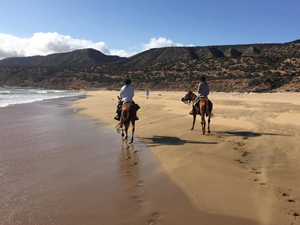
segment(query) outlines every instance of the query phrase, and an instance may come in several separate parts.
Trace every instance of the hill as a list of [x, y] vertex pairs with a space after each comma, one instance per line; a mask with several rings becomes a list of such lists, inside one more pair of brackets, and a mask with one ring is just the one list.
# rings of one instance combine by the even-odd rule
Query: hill
[[93, 49], [87, 49], [66, 53], [54, 54], [38, 58], [23, 66], [0, 66], [0, 85], [63, 89], [81, 89], [98, 88], [119, 89], [126, 78], [132, 78], [134, 89], [169, 90], [195, 90], [201, 76], [206, 76], [212, 91], [266, 92], [279, 91], [300, 91], [300, 39], [292, 42], [281, 44], [230, 45], [226, 46], [190, 47], [175, 47], [152, 49], [133, 56], [129, 58], [124, 58], [112, 56], [107, 56]]
[[99, 51], [92, 49], [83, 49], [65, 53], [58, 53], [52, 54], [45, 56], [21, 57], [16, 57], [0, 60], [0, 66], [25, 66], [48, 67], [84, 67], [94, 65], [100, 65], [117, 61], [122, 59], [122, 57], [116, 56], [109, 56], [104, 54]]
[[152, 49], [133, 56], [129, 58], [118, 61], [114, 64], [133, 67], [131, 66], [146, 66], [157, 63], [170, 62], [180, 62], [193, 60], [200, 59], [205, 59], [227, 57], [265, 57], [269, 56], [276, 57], [281, 57], [300, 56], [300, 40], [292, 42], [283, 44], [264, 44], [242, 45], [213, 46], [201, 47], [172, 47]]
[[34, 61], [38, 60], [40, 58], [44, 56], [33, 56], [31, 57], [12, 57], [1, 60], [0, 61], [0, 66], [23, 66], [28, 65]]

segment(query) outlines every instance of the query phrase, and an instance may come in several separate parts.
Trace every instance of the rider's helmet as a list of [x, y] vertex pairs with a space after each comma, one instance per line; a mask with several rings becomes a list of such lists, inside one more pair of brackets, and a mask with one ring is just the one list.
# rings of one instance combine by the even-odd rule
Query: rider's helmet
[[126, 79], [125, 82], [126, 85], [130, 85], [131, 84], [131, 80], [130, 79]]
[[201, 82], [205, 82], [206, 80], [205, 76], [202, 76], [200, 79]]

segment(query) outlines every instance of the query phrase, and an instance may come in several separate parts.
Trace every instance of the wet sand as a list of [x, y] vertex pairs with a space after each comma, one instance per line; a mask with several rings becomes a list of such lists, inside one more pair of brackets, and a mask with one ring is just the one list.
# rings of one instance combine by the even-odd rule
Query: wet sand
[[225, 224], [221, 221], [228, 221], [232, 224], [258, 224], [254, 221], [235, 218], [230, 216], [201, 213], [192, 205], [182, 190], [169, 179], [155, 157], [151, 154], [146, 146], [137, 140], [133, 146], [121, 141], [120, 137], [113, 128], [107, 125], [86, 117], [78, 116], [78, 109], [63, 106], [72, 99], [51, 100], [37, 103], [14, 106], [0, 109], [0, 123], [2, 130], [0, 134], [1, 145], [0, 156], [0, 174], [1, 178], [0, 193], [0, 224], [7, 225], [35, 225], [59, 224], [63, 225], [122, 224]]
[[[192, 124], [192, 118], [188, 113], [191, 107], [180, 102], [185, 92], [150, 92], [149, 100], [145, 100], [145, 92], [136, 92], [135, 100], [141, 107], [138, 113], [140, 119], [137, 123], [136, 134], [142, 142], [146, 144], [152, 153], [157, 159], [170, 179], [179, 187], [197, 211], [191, 214], [201, 217], [201, 224], [234, 224], [233, 219], [239, 220], [236, 224], [300, 224], [299, 216], [300, 182], [299, 176], [300, 168], [300, 138], [300, 93], [246, 94], [241, 97], [225, 93], [214, 93], [209, 96], [214, 104], [214, 117], [211, 121], [211, 134], [202, 135], [199, 118], [197, 119], [194, 131], [190, 131]], [[75, 102], [74, 106], [82, 108], [79, 113], [88, 117], [95, 121], [101, 121], [113, 127], [117, 124], [113, 119], [117, 102], [116, 96], [119, 92], [111, 91], [88, 92], [88, 98]], [[182, 216], [184, 222], [179, 224], [186, 224], [190, 216]], [[174, 203], [163, 208], [172, 210]], [[169, 199], [171, 203], [177, 198], [173, 197]], [[156, 195], [156, 198], [160, 199], [163, 195]], [[162, 209], [160, 214], [164, 215]]]

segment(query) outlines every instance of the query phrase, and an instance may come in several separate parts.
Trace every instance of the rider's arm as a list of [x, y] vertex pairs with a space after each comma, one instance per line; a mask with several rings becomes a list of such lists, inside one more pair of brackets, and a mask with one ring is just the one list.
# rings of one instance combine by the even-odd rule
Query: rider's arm
[[125, 86], [123, 86], [120, 91], [119, 96], [121, 99], [122, 99], [124, 91]]
[[202, 93], [200, 93], [201, 91], [201, 83], [199, 83], [197, 92], [200, 94]]

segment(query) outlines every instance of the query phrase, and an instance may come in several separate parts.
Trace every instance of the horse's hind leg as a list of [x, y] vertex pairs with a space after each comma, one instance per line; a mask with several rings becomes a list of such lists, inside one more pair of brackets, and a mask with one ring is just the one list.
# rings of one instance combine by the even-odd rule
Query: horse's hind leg
[[121, 136], [124, 137], [124, 133], [123, 126], [122, 124], [120, 128], [121, 130]]
[[129, 123], [126, 121], [124, 125], [125, 125], [125, 130], [124, 128], [125, 132], [125, 136], [124, 138], [126, 141], [128, 137], [128, 133]]
[[132, 132], [131, 143], [133, 143], [134, 136], [135, 126], [135, 118], [132, 122]]
[[210, 115], [208, 118], [208, 133], [210, 133]]
[[204, 114], [204, 112], [201, 116], [201, 121], [203, 136], [205, 133], [205, 122], [206, 124]]

